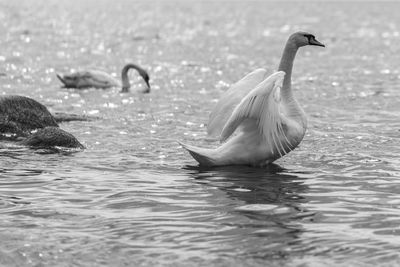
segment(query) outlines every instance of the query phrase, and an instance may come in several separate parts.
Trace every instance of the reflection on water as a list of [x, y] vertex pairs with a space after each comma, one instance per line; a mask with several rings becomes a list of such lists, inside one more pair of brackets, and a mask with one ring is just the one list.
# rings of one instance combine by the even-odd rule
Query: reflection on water
[[[2, 94], [18, 94], [32, 97], [49, 107], [52, 111], [96, 116], [97, 120], [63, 123], [61, 127], [75, 136], [88, 148], [81, 152], [34, 150], [3, 141], [0, 145], [0, 266], [338, 266], [399, 265], [400, 201], [399, 119], [400, 75], [400, 31], [399, 2], [301, 2], [235, 1], [141, 2], [124, 0], [40, 1], [0, 1], [0, 85]], [[223, 91], [239, 78], [257, 68], [276, 69], [287, 36], [298, 29], [312, 32], [328, 47], [319, 50], [304, 48], [297, 55], [293, 73], [294, 94], [305, 111], [309, 120], [306, 136], [298, 148], [266, 169], [231, 167], [208, 169], [189, 167], [196, 163], [179, 145], [176, 140], [201, 146], [217, 146], [216, 142], [206, 139], [205, 130], [209, 112]], [[67, 90], [61, 88], [55, 74], [77, 69], [100, 69], [117, 76], [122, 65], [134, 61], [150, 72], [152, 91], [149, 95], [120, 94], [118, 88], [107, 90]], [[132, 73], [133, 90], [141, 85], [140, 79]]]
[[[231, 221], [224, 223], [235, 229], [229, 231], [229, 235], [235, 236], [235, 243], [240, 244], [244, 239], [247, 247], [244, 252], [237, 252], [237, 256], [243, 254], [257, 258], [265, 259], [270, 258], [284, 258], [290, 254], [299, 253], [304, 250], [299, 239], [303, 231], [301, 221], [307, 220], [312, 221], [315, 212], [308, 211], [303, 204], [307, 202], [307, 198], [303, 196], [308, 190], [308, 186], [304, 184], [304, 178], [300, 178], [296, 175], [289, 173], [278, 165], [272, 164], [265, 169], [245, 167], [221, 167], [208, 169], [197, 167], [188, 167], [191, 176], [200, 184], [204, 184], [222, 191], [226, 197], [232, 200], [232, 205], [222, 207], [223, 211], [230, 213]], [[255, 242], [255, 247], [251, 243], [251, 239], [258, 240], [262, 237], [266, 242]], [[219, 193], [214, 202], [222, 201]]]
[[196, 171], [189, 174], [199, 183], [209, 184], [218, 187], [221, 191], [225, 192], [227, 196], [241, 201], [247, 204], [281, 204], [285, 206], [291, 206], [291, 202], [298, 203], [302, 203], [305, 199], [300, 195], [307, 189], [303, 184], [299, 177], [291, 174], [283, 173], [286, 170], [276, 164], [272, 164], [264, 168], [254, 168], [243, 166], [232, 166], [207, 169], [200, 167], [191, 167], [191, 170]]

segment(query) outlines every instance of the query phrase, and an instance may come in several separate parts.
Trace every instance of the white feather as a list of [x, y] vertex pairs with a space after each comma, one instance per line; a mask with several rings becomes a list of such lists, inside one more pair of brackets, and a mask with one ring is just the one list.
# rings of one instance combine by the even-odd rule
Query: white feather
[[222, 129], [220, 139], [223, 144], [214, 149], [207, 149], [181, 144], [201, 165], [212, 166], [246, 164], [246, 165], [263, 166], [287, 154], [299, 144], [305, 133], [305, 116], [296, 101], [289, 103], [282, 101], [281, 89], [285, 73], [281, 71], [269, 76], [248, 92], [234, 108]]
[[109, 74], [105, 72], [97, 70], [88, 70], [90, 71], [86, 71], [78, 72], [75, 74], [78, 80], [80, 79], [81, 86], [86, 87], [104, 88], [113, 87], [121, 87], [121, 82]]
[[223, 95], [210, 115], [208, 129], [209, 135], [220, 135], [220, 139], [223, 143], [215, 149], [208, 149], [191, 146], [183, 145], [200, 164], [208, 166], [237, 165], [245, 165], [262, 166], [272, 162], [296, 148], [303, 138], [307, 127], [307, 120], [304, 112], [292, 95], [291, 86], [291, 75], [295, 56], [298, 49], [306, 45], [325, 46], [318, 42], [313, 35], [305, 32], [297, 32], [289, 36], [285, 46], [279, 66], [279, 71], [265, 79], [266, 71], [263, 69], [259, 69], [249, 74], [235, 84]]
[[243, 78], [231, 86], [221, 97], [218, 102], [215, 106], [210, 114], [208, 123], [207, 130], [209, 136], [219, 136], [224, 126], [235, 108], [246, 95], [260, 83], [266, 78], [267, 72], [265, 69], [260, 68], [248, 74]]
[[222, 142], [229, 138], [242, 122], [247, 119], [254, 119], [261, 135], [272, 153], [276, 151], [282, 156], [288, 153], [288, 149], [291, 145], [282, 127], [283, 121], [283, 115], [281, 112], [280, 89], [281, 89], [284, 76], [284, 72], [276, 72], [263, 81], [255, 88], [245, 96], [236, 108], [222, 130], [221, 137]]

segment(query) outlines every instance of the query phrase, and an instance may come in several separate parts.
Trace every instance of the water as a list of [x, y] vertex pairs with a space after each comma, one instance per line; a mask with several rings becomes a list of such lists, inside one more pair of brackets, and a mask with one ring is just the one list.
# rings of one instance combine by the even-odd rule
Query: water
[[[400, 262], [400, 159], [399, 132], [400, 63], [400, 3], [392, 2], [193, 2], [73, 1], [26, 1], [0, 1], [0, 84], [3, 94], [18, 94], [34, 97], [55, 111], [98, 116], [96, 121], [64, 123], [61, 127], [75, 135], [87, 148], [84, 152], [47, 154], [7, 144], [0, 145], [0, 266], [366, 266], [373, 265], [398, 266]], [[218, 144], [206, 139], [205, 130], [208, 114], [221, 93], [242, 76], [256, 68], [276, 69], [286, 36], [300, 29], [313, 32], [327, 48], [307, 47], [300, 50], [296, 59], [293, 80], [296, 96], [308, 115], [309, 129], [300, 147], [267, 169], [240, 167], [202, 169], [175, 141], [213, 147]], [[62, 89], [54, 73], [83, 68], [97, 68], [118, 75], [123, 63], [137, 62], [149, 71], [153, 90], [149, 95], [118, 94], [119, 89], [78, 91]], [[133, 89], [142, 86], [139, 78], [132, 74]]]

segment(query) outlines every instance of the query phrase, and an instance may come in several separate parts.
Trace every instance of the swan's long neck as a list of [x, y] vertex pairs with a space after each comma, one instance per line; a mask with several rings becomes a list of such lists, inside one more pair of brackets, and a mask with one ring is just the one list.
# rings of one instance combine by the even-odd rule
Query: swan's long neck
[[281, 98], [286, 105], [286, 109], [288, 117], [292, 118], [296, 121], [299, 122], [304, 130], [306, 129], [307, 121], [303, 110], [295, 99], [292, 92], [291, 85], [291, 78], [294, 60], [298, 49], [297, 45], [289, 39], [286, 44], [284, 50], [278, 70], [286, 73], [284, 78], [283, 83], [281, 90]]
[[298, 48], [298, 46], [293, 42], [289, 39], [286, 44], [283, 53], [279, 66], [278, 71], [283, 71], [286, 73], [283, 81], [283, 85], [281, 91], [282, 98], [291, 101], [293, 98], [291, 87], [291, 78], [293, 66], [293, 64]]
[[139, 67], [133, 64], [128, 64], [124, 66], [121, 72], [122, 87], [122, 91], [124, 92], [128, 92], [130, 88], [130, 83], [128, 75], [128, 71], [132, 68], [136, 69]]
[[121, 72], [122, 86], [122, 92], [128, 92], [130, 88], [130, 82], [128, 76], [128, 71], [132, 68], [136, 70], [143, 79], [145, 79], [146, 84], [148, 87], [149, 88], [145, 91], [147, 92], [150, 90], [149, 85], [147, 80], [146, 82], [145, 76], [147, 76], [147, 72], [140, 67], [134, 64], [128, 64], [124, 66]]

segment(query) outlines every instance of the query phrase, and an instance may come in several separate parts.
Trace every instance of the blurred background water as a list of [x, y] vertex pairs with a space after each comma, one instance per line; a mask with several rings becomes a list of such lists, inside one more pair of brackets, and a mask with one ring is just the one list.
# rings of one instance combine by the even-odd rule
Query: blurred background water
[[[45, 154], [7, 144], [0, 144], [0, 266], [353, 266], [400, 266], [400, 146], [400, 70], [400, 2], [346, 2], [178, 1], [143, 2], [116, 0], [47, 1], [0, 1], [0, 84], [2, 93], [30, 96], [56, 111], [99, 116], [95, 121], [63, 123], [60, 127], [72, 133], [88, 148], [78, 153]], [[306, 47], [299, 51], [295, 64], [293, 79], [295, 94], [309, 117], [309, 129], [300, 147], [267, 169], [240, 167], [202, 169], [175, 141], [212, 147], [218, 144], [206, 139], [205, 128], [209, 112], [224, 90], [247, 73], [260, 67], [275, 71], [287, 36], [298, 30], [312, 31], [327, 48]], [[93, 68], [104, 70], [117, 76], [126, 62], [137, 62], [149, 71], [153, 91], [149, 94], [120, 94], [118, 88], [106, 90], [63, 90], [54, 73]], [[133, 90], [143, 85], [132, 72]]]

